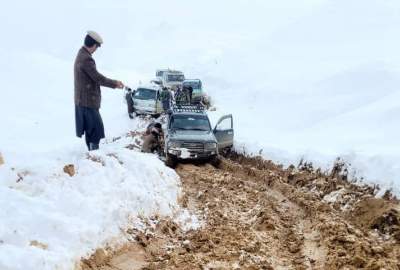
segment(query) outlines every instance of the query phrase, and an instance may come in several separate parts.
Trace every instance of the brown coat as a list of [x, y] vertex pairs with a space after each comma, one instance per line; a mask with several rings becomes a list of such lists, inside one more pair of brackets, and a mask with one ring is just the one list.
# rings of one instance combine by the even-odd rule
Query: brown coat
[[142, 146], [142, 152], [149, 153], [151, 153], [158, 148], [160, 143], [158, 137], [151, 133], [147, 135], [145, 135]]
[[74, 97], [75, 105], [78, 106], [87, 107], [96, 109], [100, 108], [101, 99], [101, 95], [100, 86], [103, 86], [112, 88], [116, 88], [117, 84], [117, 81], [109, 79], [104, 76], [97, 71], [95, 62], [90, 53], [84, 46], [79, 51], [76, 58], [74, 65]]

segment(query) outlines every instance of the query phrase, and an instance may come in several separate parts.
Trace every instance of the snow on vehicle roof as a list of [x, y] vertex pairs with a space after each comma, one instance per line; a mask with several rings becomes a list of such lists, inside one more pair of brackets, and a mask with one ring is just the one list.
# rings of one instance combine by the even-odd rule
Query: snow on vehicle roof
[[162, 88], [158, 85], [153, 83], [145, 83], [147, 84], [140, 85], [136, 88], [139, 89], [141, 89], [142, 88], [154, 90], [156, 91], [161, 89]]
[[183, 74], [183, 72], [182, 71], [172, 70], [166, 70], [165, 73], [169, 73], [172, 74], [170, 73], [175, 74]]

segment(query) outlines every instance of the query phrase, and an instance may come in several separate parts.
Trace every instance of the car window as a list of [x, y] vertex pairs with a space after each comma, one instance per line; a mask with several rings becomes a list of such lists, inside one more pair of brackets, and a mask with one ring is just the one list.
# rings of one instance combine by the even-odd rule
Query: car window
[[208, 117], [203, 115], [174, 115], [171, 117], [170, 124], [170, 129], [189, 130], [197, 130], [210, 131], [211, 129]]
[[171, 82], [174, 81], [180, 82], [184, 81], [184, 75], [180, 74], [170, 74], [168, 75], [167, 76], [167, 81]]
[[223, 120], [217, 125], [216, 129], [221, 131], [228, 130], [232, 129], [232, 120], [229, 116], [229, 118], [227, 118]]
[[134, 98], [144, 100], [149, 100], [156, 99], [156, 94], [157, 92], [155, 90], [143, 88], [138, 88], [134, 95]]

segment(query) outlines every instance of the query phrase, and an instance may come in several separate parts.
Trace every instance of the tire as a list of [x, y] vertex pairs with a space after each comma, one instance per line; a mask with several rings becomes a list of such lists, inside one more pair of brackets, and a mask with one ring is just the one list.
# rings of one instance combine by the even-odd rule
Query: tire
[[231, 154], [233, 146], [228, 146], [230, 147], [227, 147], [221, 150], [220, 154], [225, 157], [229, 156]]
[[177, 160], [174, 156], [167, 154], [166, 153], [165, 165], [169, 167], [174, 169], [175, 168], [177, 164]]
[[219, 168], [221, 163], [221, 160], [219, 156], [215, 156], [211, 158], [210, 160], [211, 166], [212, 164], [215, 168]]

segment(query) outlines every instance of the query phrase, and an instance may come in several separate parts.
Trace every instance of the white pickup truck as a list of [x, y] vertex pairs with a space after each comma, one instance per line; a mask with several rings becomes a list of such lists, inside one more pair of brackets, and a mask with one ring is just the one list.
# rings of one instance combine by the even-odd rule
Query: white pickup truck
[[[163, 112], [163, 108], [160, 99], [161, 87], [157, 85], [153, 84], [148, 84], [150, 85], [139, 86], [136, 90], [128, 92], [126, 96], [128, 108], [128, 113], [133, 112], [137, 114], [148, 114], [154, 116], [158, 116]], [[128, 107], [131, 106], [131, 108]], [[132, 119], [131, 115], [130, 116]]]

